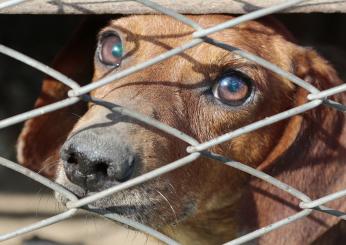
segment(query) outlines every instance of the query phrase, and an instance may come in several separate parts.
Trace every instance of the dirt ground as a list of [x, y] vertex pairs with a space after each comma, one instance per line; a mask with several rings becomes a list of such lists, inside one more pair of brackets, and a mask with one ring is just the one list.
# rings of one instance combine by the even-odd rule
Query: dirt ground
[[[141, 233], [129, 230], [115, 223], [92, 215], [85, 212], [82, 212], [74, 217], [56, 224], [50, 226], [10, 240], [0, 243], [3, 245], [96, 245], [108, 245], [112, 244], [127, 245], [141, 244], [154, 245], [162, 244], [157, 241]], [[0, 234], [11, 231], [24, 226], [52, 216], [58, 213], [64, 209], [59, 206], [52, 195], [44, 194], [38, 192], [35, 194], [0, 194]]]

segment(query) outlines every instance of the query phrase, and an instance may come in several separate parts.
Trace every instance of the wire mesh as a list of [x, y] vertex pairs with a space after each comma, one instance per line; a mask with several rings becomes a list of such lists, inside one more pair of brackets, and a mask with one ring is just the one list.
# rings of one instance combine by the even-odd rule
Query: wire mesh
[[[281, 69], [277, 66], [255, 55], [210, 38], [209, 35], [227, 28], [233, 27], [246, 21], [256, 19], [297, 5], [303, 0], [285, 1], [280, 4], [246, 14], [215, 26], [204, 29], [196, 23], [183, 15], [148, 0], [132, 0], [169, 16], [192, 27], [195, 31], [191, 40], [183, 45], [170, 50], [149, 60], [108, 76], [100, 80], [81, 87], [74, 81], [57, 71], [25, 55], [0, 44], [0, 53], [16, 59], [56, 79], [71, 88], [67, 99], [11, 117], [0, 121], [0, 129], [29, 119], [76, 103], [82, 99], [104, 107], [110, 110], [135, 119], [182, 140], [190, 145], [186, 148], [188, 155], [182, 158], [108, 189], [80, 199], [68, 190], [46, 178], [16, 163], [0, 157], [0, 165], [18, 172], [38, 182], [59, 193], [70, 201], [66, 205], [68, 210], [60, 214], [5, 234], [0, 234], [0, 241], [4, 241], [31, 231], [45, 227], [72, 217], [78, 209], [87, 209], [85, 206], [95, 201], [152, 179], [190, 163], [202, 156], [217, 160], [231, 167], [247, 173], [264, 181], [301, 200], [299, 207], [303, 210], [293, 215], [230, 241], [225, 244], [241, 244], [252, 240], [280, 227], [300, 219], [310, 214], [315, 210], [337, 216], [341, 219], [346, 219], [345, 213], [321, 205], [346, 196], [346, 189], [314, 200], [298, 190], [261, 171], [206, 150], [211, 147], [266, 126], [315, 108], [323, 103], [341, 111], [345, 111], [345, 106], [325, 98], [332, 95], [346, 91], [346, 85], [344, 84], [322, 91], [296, 76]], [[98, 99], [90, 97], [88, 92], [151, 66], [198, 45], [204, 42], [220, 47], [252, 61], [287, 79], [311, 93], [307, 97], [309, 101], [304, 104], [269, 117], [220, 136], [214, 139], [201, 143], [188, 135], [159, 121], [123, 107]], [[123, 223], [148, 234], [168, 244], [180, 244], [165, 235], [147, 226], [128, 219], [119, 215], [99, 212], [98, 214], [110, 219]], [[25, 1], [12, 1], [0, 3], [0, 9], [18, 4]]]

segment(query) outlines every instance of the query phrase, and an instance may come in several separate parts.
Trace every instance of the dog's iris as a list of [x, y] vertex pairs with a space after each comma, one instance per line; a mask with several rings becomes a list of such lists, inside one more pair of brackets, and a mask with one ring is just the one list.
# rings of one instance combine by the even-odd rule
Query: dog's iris
[[121, 40], [119, 36], [115, 34], [111, 33], [113, 34], [108, 34], [104, 37], [102, 39], [99, 45], [99, 58], [101, 62], [107, 65], [113, 66], [117, 67], [120, 66], [123, 55], [123, 45]]
[[244, 86], [244, 82], [237, 77], [233, 76], [229, 76], [224, 78], [218, 83], [220, 83], [220, 87], [221, 91], [226, 90], [226, 92], [234, 94], [240, 91]]
[[248, 77], [241, 73], [236, 71], [232, 71], [223, 75], [217, 80], [217, 84], [214, 86], [213, 91], [215, 97], [225, 103], [232, 105], [238, 105], [244, 102], [249, 96], [251, 91], [250, 89], [251, 81]]

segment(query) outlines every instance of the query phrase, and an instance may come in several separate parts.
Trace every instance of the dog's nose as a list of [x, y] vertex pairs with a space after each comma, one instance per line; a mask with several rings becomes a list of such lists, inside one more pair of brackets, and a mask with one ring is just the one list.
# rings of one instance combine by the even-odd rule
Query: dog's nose
[[114, 185], [120, 182], [123, 182], [129, 179], [133, 173], [135, 165], [135, 156], [125, 142], [122, 142], [120, 138], [109, 132], [103, 131], [99, 129], [87, 129], [89, 130], [82, 131], [69, 138], [62, 147], [61, 154], [61, 158], [63, 161], [65, 172], [68, 179], [72, 182], [89, 191], [98, 191]]

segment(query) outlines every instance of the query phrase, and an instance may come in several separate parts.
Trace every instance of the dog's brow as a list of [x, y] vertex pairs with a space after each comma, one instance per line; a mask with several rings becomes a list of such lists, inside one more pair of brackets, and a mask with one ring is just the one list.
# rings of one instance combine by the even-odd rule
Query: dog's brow
[[122, 31], [119, 29], [115, 27], [111, 26], [106, 26], [108, 27], [105, 27], [100, 31], [99, 32], [97, 35], [98, 40], [99, 39], [104, 35], [110, 32], [112, 32], [116, 33], [120, 36], [123, 35]]

